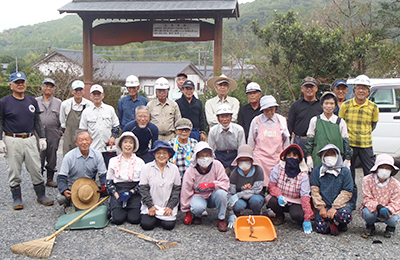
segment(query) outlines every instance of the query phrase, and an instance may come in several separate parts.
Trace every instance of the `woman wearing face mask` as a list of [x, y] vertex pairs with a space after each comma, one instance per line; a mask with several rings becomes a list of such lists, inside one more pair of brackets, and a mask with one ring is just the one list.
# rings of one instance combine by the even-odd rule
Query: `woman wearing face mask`
[[267, 205], [276, 213], [276, 217], [272, 218], [274, 225], [281, 225], [284, 221], [284, 212], [288, 212], [293, 220], [301, 224], [302, 223], [304, 232], [308, 234], [312, 232], [311, 221], [313, 214], [310, 202], [310, 187], [308, 173], [308, 169], [305, 163], [303, 152], [299, 145], [295, 144], [292, 144], [285, 149], [280, 155], [280, 162], [272, 169], [270, 181], [268, 186], [270, 194], [266, 196]]
[[362, 237], [366, 238], [375, 234], [375, 222], [383, 222], [387, 225], [383, 236], [389, 238], [394, 234], [399, 218], [400, 206], [400, 182], [393, 177], [397, 172], [399, 168], [394, 165], [394, 160], [392, 156], [385, 154], [381, 154], [377, 156], [375, 164], [371, 169], [371, 174], [364, 177], [362, 186], [363, 192], [363, 202], [360, 209], [364, 220], [366, 221], [366, 230]]
[[338, 148], [332, 144], [327, 144], [316, 154], [321, 157], [322, 163], [320, 166], [315, 167], [311, 173], [310, 177], [311, 193], [314, 205], [317, 210], [315, 221], [315, 228], [316, 232], [326, 234], [338, 235], [340, 231], [347, 231], [347, 224], [351, 222], [352, 219], [351, 208], [348, 203], [352, 196], [353, 186], [353, 182], [350, 171], [344, 164]]
[[228, 193], [228, 211], [229, 215], [228, 222], [228, 227], [232, 228], [236, 219], [240, 214], [241, 210], [248, 208], [252, 210], [254, 215], [261, 215], [261, 209], [264, 203], [264, 198], [261, 194], [263, 187], [264, 176], [262, 168], [259, 166], [254, 164], [253, 151], [252, 147], [248, 145], [241, 145], [238, 150], [238, 154], [231, 166], [238, 166], [232, 172], [230, 176], [230, 187]]
[[199, 142], [194, 149], [194, 154], [191, 159], [191, 164], [186, 171], [183, 177], [181, 195], [181, 211], [185, 213], [184, 223], [188, 225], [192, 223], [198, 225], [202, 223], [202, 213], [208, 208], [216, 207], [218, 211], [218, 230], [222, 232], [227, 232], [227, 225], [225, 220], [225, 216], [227, 205], [227, 191], [229, 187], [229, 180], [225, 172], [224, 167], [221, 162], [214, 160], [214, 153], [210, 146], [205, 142]]

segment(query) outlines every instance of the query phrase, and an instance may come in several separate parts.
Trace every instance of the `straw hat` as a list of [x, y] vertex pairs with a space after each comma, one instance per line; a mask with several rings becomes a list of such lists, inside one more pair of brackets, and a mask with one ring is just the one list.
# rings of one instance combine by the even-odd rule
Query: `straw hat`
[[387, 154], [380, 154], [376, 157], [376, 161], [375, 164], [371, 169], [370, 171], [372, 172], [376, 172], [379, 166], [384, 165], [389, 165], [396, 171], [392, 172], [392, 173], [396, 174], [399, 169], [398, 167], [394, 165], [394, 158], [391, 156]]
[[116, 143], [117, 148], [121, 151], [122, 151], [122, 146], [121, 148], [122, 142], [122, 141], [124, 138], [125, 137], [129, 137], [133, 138], [134, 142], [134, 147], [132, 152], [134, 153], [138, 150], [139, 146], [139, 142], [137, 137], [131, 132], [129, 131], [125, 131], [118, 139]]
[[236, 81], [230, 78], [229, 78], [223, 74], [220, 76], [213, 77], [207, 81], [207, 86], [211, 89], [216, 91], [215, 86], [217, 82], [226, 82], [229, 84], [229, 88], [228, 92], [232, 92], [233, 91], [237, 88], [237, 84]]
[[71, 190], [71, 199], [76, 208], [81, 209], [87, 209], [91, 207], [96, 204], [99, 200], [100, 196], [99, 189], [96, 183], [91, 179], [84, 177], [76, 180], [73, 184]]
[[254, 158], [253, 155], [253, 149], [250, 145], [244, 144], [245, 145], [241, 145], [238, 149], [238, 153], [237, 156], [233, 161], [231, 165], [233, 166], [237, 166], [237, 160], [241, 158], [248, 158], [252, 159], [253, 163], [253, 165], [256, 165], [257, 163]]

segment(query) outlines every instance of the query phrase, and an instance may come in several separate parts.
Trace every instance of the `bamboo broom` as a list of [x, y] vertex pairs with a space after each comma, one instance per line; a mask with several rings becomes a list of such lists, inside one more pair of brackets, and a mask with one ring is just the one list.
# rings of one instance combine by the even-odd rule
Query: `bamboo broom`
[[11, 251], [16, 254], [25, 255], [38, 258], [47, 258], [50, 256], [56, 237], [64, 230], [72, 225], [77, 221], [86, 215], [106, 200], [110, 196], [107, 196], [83, 213], [70, 222], [53, 234], [47, 237], [39, 239], [18, 244], [11, 246]]
[[160, 249], [162, 251], [164, 250], [178, 245], [178, 243], [174, 241], [161, 240], [157, 240], [148, 236], [142, 234], [126, 229], [119, 227], [120, 230], [131, 233], [136, 235], [140, 238], [153, 243], [157, 245]]

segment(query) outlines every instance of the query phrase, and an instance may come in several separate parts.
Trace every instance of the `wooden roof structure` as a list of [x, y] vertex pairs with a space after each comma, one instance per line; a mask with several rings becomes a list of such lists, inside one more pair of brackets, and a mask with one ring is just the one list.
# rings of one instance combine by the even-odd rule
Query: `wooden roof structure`
[[[222, 67], [222, 24], [223, 18], [239, 18], [238, 0], [124, 0], [74, 0], [57, 10], [61, 13], [77, 13], [83, 21], [83, 46], [84, 82], [89, 89], [93, 82], [93, 44], [100, 46], [108, 46], [121, 45], [133, 42], [141, 42], [151, 40], [179, 42], [180, 41], [203, 41], [214, 40], [214, 75], [218, 75]], [[107, 22], [93, 27], [93, 21], [106, 18]], [[210, 18], [215, 23], [209, 23]]]

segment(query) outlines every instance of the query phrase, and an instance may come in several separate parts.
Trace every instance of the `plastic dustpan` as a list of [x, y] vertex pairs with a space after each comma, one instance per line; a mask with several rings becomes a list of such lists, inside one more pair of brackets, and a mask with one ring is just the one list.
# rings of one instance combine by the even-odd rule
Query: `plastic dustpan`
[[269, 218], [265, 216], [253, 215], [247, 216], [241, 216], [236, 219], [234, 227], [235, 234], [237, 239], [241, 241], [272, 241], [277, 237], [275, 228], [272, 222]]
[[[108, 207], [105, 205], [101, 205], [96, 208], [69, 227], [68, 226], [67, 230], [72, 229], [91, 229], [95, 228], [97, 229], [106, 227], [109, 223], [108, 214]], [[56, 230], [60, 229], [80, 215], [87, 210], [80, 210], [74, 213], [62, 215], [58, 220], [55, 226]]]

